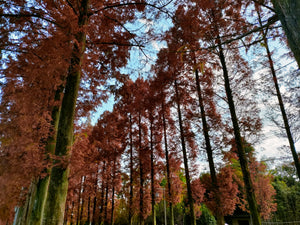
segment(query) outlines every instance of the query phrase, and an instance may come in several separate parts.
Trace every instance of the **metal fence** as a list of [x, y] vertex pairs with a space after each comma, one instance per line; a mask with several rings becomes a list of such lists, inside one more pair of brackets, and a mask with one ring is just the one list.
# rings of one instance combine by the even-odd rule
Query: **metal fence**
[[293, 221], [287, 222], [283, 222], [279, 221], [281, 222], [275, 221], [267, 221], [260, 223], [263, 225], [300, 225], [300, 221]]

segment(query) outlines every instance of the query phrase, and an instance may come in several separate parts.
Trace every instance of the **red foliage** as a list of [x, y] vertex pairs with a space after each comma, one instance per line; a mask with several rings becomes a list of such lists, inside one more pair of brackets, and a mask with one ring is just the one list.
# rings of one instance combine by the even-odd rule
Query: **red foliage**
[[[212, 212], [220, 212], [223, 216], [227, 215], [231, 215], [235, 210], [236, 206], [239, 202], [238, 193], [239, 193], [238, 189], [238, 185], [234, 181], [233, 170], [229, 167], [223, 167], [217, 175], [218, 185], [218, 189], [212, 186], [212, 183], [209, 175], [208, 174], [201, 176], [201, 181], [207, 192], [206, 192], [204, 200], [205, 203]], [[220, 200], [220, 203], [217, 203], [216, 198], [217, 194]]]

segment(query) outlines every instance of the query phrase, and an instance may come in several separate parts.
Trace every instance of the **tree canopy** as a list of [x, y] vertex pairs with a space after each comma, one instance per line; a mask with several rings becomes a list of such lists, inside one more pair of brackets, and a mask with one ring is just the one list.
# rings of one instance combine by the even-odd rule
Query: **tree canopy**
[[[286, 216], [299, 218], [297, 207], [300, 171], [299, 154], [296, 149], [299, 135], [299, 49], [299, 4], [292, 1], [270, 0], [259, 1], [253, 0], [149, 1], [41, 0], [0, 1], [0, 49], [1, 53], [0, 86], [0, 224], [36, 225], [89, 224], [200, 224], [224, 224], [228, 217], [239, 211], [246, 213], [255, 225], [260, 225], [262, 220], [277, 219], [282, 222]], [[277, 137], [286, 142], [285, 153], [289, 161], [282, 165], [276, 160], [277, 171], [259, 160], [263, 153], [258, 146], [268, 139], [266, 131], [272, 124], [277, 126]], [[109, 98], [114, 99], [109, 111], [101, 108]], [[276, 151], [275, 160], [283, 158], [283, 151]], [[267, 147], [269, 152], [275, 150]]]

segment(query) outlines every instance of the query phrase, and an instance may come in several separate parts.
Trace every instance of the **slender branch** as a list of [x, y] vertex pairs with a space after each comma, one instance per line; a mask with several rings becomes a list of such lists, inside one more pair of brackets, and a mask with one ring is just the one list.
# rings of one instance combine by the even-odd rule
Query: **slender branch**
[[22, 14], [23, 13], [19, 14], [14, 14], [6, 13], [2, 13], [1, 12], [0, 17], [9, 17], [16, 18], [29, 17], [33, 17], [41, 19], [53, 24], [61, 28], [65, 28], [63, 26], [52, 20], [48, 19], [44, 17], [40, 14], [24, 14], [26, 13]]
[[106, 6], [92, 12], [91, 13], [90, 15], [92, 15], [96, 14], [101, 11], [108, 9], [120, 7], [131, 6], [133, 5], [138, 6], [136, 5], [148, 6], [152, 7], [166, 14], [171, 18], [174, 17], [167, 11], [162, 9], [166, 6], [168, 5], [173, 1], [171, 0], [165, 4], [161, 6], [160, 7], [153, 4], [152, 4], [145, 2], [135, 2], [121, 3], [109, 5]]
[[68, 5], [70, 6], [75, 14], [75, 15], [79, 15], [78, 14], [76, 10], [72, 4], [69, 0], [66, 0]]
[[[269, 26], [273, 24], [279, 20], [276, 14], [268, 19], [268, 22], [264, 25], [257, 27], [234, 38], [229, 39], [221, 42], [220, 45], [229, 44], [235, 41], [240, 40], [245, 37], [253, 33], [259, 32], [265, 29], [266, 28], [270, 29]], [[218, 46], [211, 44], [211, 46], [205, 48], [195, 49], [190, 49], [187, 51], [184, 52], [190, 52], [194, 51], [203, 50], [216, 49]], [[253, 41], [253, 42], [246, 45], [248, 47], [257, 43], [261, 42], [264, 39], [260, 39]], [[184, 51], [175, 51], [179, 53], [181, 52], [182, 53]], [[240, 48], [242, 46], [240, 46], [236, 48]], [[212, 38], [211, 40], [213, 40]]]
[[[234, 38], [224, 41], [220, 44], [224, 45], [222, 44], [228, 44], [234, 41], [242, 39], [242, 38], [247, 36], [253, 33], [258, 32], [262, 30], [267, 27], [268, 27], [278, 21], [279, 19], [277, 15], [275, 15], [269, 18], [267, 23], [264, 25], [253, 29], [236, 37], [237, 38]], [[214, 46], [215, 49], [218, 46]]]
[[115, 22], [124, 28], [130, 35], [134, 41], [141, 51], [145, 57], [148, 57], [144, 51], [141, 46], [142, 46], [136, 39], [134, 35], [134, 34], [131, 33], [122, 23], [117, 20], [106, 15], [105, 16], [105, 17]]
[[266, 5], [267, 4], [265, 4], [260, 0], [252, 0], [253, 2], [262, 6], [274, 12], [275, 12], [274, 8], [271, 7]]
[[111, 45], [124, 46], [139, 47], [146, 47], [143, 45], [139, 44], [123, 43], [119, 43], [114, 41], [110, 42], [103, 42], [99, 41], [95, 41], [93, 42], [89, 42], [95, 44]]

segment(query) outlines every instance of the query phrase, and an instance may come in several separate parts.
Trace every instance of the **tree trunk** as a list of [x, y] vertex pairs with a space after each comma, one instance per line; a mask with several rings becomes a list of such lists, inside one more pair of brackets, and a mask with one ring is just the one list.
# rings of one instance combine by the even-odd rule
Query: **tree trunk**
[[79, 224], [82, 225], [82, 221], [83, 213], [84, 205], [85, 201], [83, 197], [82, 196], [82, 201], [80, 209], [80, 211]]
[[261, 223], [260, 217], [255, 196], [253, 185], [252, 183], [248, 166], [248, 162], [246, 156], [243, 146], [242, 139], [240, 134], [240, 130], [236, 113], [235, 108], [232, 92], [230, 85], [229, 77], [222, 46], [221, 45], [221, 40], [218, 34], [217, 40], [218, 42], [219, 57], [221, 62], [223, 73], [225, 89], [227, 97], [230, 112], [234, 130], [235, 142], [237, 149], [239, 160], [241, 167], [244, 182], [246, 191], [247, 199], [249, 206], [250, 213], [252, 218], [253, 225], [260, 225]]
[[[299, 159], [295, 146], [292, 134], [290, 128], [287, 115], [285, 109], [284, 105], [279, 86], [275, 70], [273, 61], [269, 47], [268, 42], [265, 31], [263, 35], [263, 40], [267, 55], [272, 75], [274, 84], [275, 85], [276, 93], [278, 100], [282, 116], [285, 128], [289, 143], [291, 152], [293, 157], [298, 177], [300, 178], [300, 166]], [[259, 21], [260, 25], [262, 25], [262, 24], [259, 12], [258, 11]]]
[[192, 225], [196, 225], [196, 220], [194, 211], [194, 207], [191, 188], [190, 182], [190, 178], [189, 171], [187, 154], [186, 149], [184, 133], [183, 124], [180, 106], [180, 101], [178, 89], [177, 81], [175, 78], [174, 83], [176, 95], [176, 100], [179, 123], [180, 131], [181, 142], [183, 154], [184, 164], [185, 170], [185, 174], [187, 189], [188, 200], [189, 208], [189, 213], [190, 224]]
[[[27, 211], [27, 219], [22, 221], [22, 225], [41, 225], [45, 202], [47, 195], [48, 188], [50, 177], [50, 171], [44, 170], [48, 175], [42, 178], [33, 179], [31, 185], [35, 186], [33, 193], [27, 193], [30, 197], [29, 203], [31, 202]], [[54, 106], [52, 112], [51, 119], [52, 117], [50, 133], [45, 148], [45, 154], [54, 154], [56, 141], [56, 136], [58, 125], [59, 114], [60, 110], [60, 106]], [[60, 101], [61, 95], [64, 89], [64, 85], [60, 85], [56, 91], [54, 97], [55, 101]], [[48, 160], [48, 156], [47, 157]]]
[[23, 213], [24, 207], [22, 206], [19, 207], [18, 208], [17, 206], [15, 215], [13, 225], [19, 225], [21, 224], [21, 220]]
[[164, 105], [164, 100], [163, 98], [162, 105], [162, 114], [163, 124], [164, 140], [165, 150], [166, 164], [166, 168], [168, 188], [169, 206], [170, 219], [171, 225], [174, 225], [174, 213], [172, 201], [171, 183], [170, 172], [169, 156], [168, 147], [167, 135], [166, 126], [165, 110]]
[[97, 166], [97, 170], [95, 184], [94, 183], [95, 187], [95, 195], [93, 199], [93, 204], [92, 219], [92, 225], [96, 225], [96, 211], [97, 203], [97, 199], [96, 195], [97, 197], [98, 188], [99, 172], [99, 163]]
[[300, 2], [297, 0], [271, 0], [274, 6], [275, 11], [278, 16], [287, 37], [288, 41], [288, 43], [291, 49], [298, 64], [299, 69], [300, 67], [300, 32], [299, 34], [300, 26]]
[[41, 225], [42, 223], [43, 216], [45, 203], [46, 201], [48, 191], [48, 187], [50, 179], [50, 175], [47, 175], [47, 176], [41, 179], [41, 178], [38, 180], [36, 193], [34, 197], [34, 203], [30, 217], [30, 221], [29, 221], [28, 225]]
[[67, 203], [66, 205], [64, 217], [64, 221], [63, 225], [66, 225], [68, 221], [67, 222], [68, 216], [68, 214], [69, 208]]
[[115, 176], [116, 170], [115, 166], [116, 168], [115, 162], [116, 164], [116, 157], [114, 160], [113, 167], [113, 171], [112, 186], [112, 201], [111, 216], [111, 223], [109, 224], [113, 225], [114, 223], [114, 203], [115, 187], [114, 183], [115, 181]]
[[129, 117], [130, 121], [130, 188], [129, 205], [129, 225], [132, 225], [133, 223], [132, 216], [133, 218], [132, 214], [133, 196], [133, 145], [132, 128], [132, 118], [131, 113]]
[[80, 210], [81, 196], [82, 182], [82, 178], [81, 176], [80, 188], [79, 186], [78, 196], [77, 211], [76, 221], [76, 225], [79, 225], [80, 221]]
[[100, 206], [99, 219], [98, 217], [99, 224], [102, 224], [103, 222], [103, 214], [104, 210], [103, 212], [104, 206], [104, 196], [105, 188], [104, 184], [105, 170], [106, 161], [103, 161], [102, 176], [101, 194], [100, 202]]
[[153, 138], [153, 119], [151, 115], [150, 118], [150, 142], [151, 160], [151, 199], [152, 213], [153, 225], [156, 225], [156, 218], [155, 201], [155, 196], [154, 179], [154, 155]]
[[79, 222], [80, 225], [82, 224], [83, 211], [84, 207], [85, 199], [84, 200], [85, 185], [85, 181], [86, 177], [84, 175], [82, 179], [83, 179], [82, 183], [83, 181], [82, 188], [81, 203], [80, 211]]
[[92, 221], [92, 225], [96, 225], [96, 211], [97, 201], [97, 197], [95, 196], [93, 200], [93, 214]]
[[114, 225], [114, 198], [115, 192], [115, 188], [113, 185], [112, 192], [112, 201], [111, 216], [111, 225]]
[[88, 209], [87, 214], [87, 220], [85, 224], [88, 225], [90, 225], [91, 220], [90, 219], [90, 210], [91, 198], [89, 195], [88, 200], [88, 202], [87, 211]]
[[30, 185], [27, 196], [25, 203], [24, 207], [23, 205], [23, 210], [21, 216], [20, 225], [25, 225], [29, 224], [29, 222], [31, 211], [33, 207], [34, 203], [34, 198], [36, 194], [37, 188], [37, 182], [35, 179]]
[[[81, 65], [85, 49], [86, 35], [84, 31], [79, 31], [76, 36], [76, 42], [73, 47], [71, 62], [68, 75], [67, 77], [65, 90], [62, 102], [57, 135], [57, 139], [55, 153], [56, 156], [61, 157], [62, 160], [55, 160], [52, 168], [47, 197], [44, 209], [43, 225], [63, 225], [64, 211], [68, 187], [68, 183], [69, 165], [65, 160], [69, 157], [71, 152], [70, 150], [73, 140], [73, 127], [76, 103], [79, 88], [81, 73]], [[80, 6], [81, 12], [78, 21], [79, 27], [84, 27], [88, 21], [88, 12], [89, 0], [82, 0]]]
[[224, 215], [222, 215], [222, 214], [220, 203], [219, 189], [215, 168], [213, 157], [213, 152], [210, 141], [209, 131], [209, 127], [207, 123], [205, 110], [204, 105], [204, 101], [202, 95], [201, 87], [199, 79], [199, 74], [198, 69], [195, 70], [196, 86], [198, 95], [198, 99], [201, 115], [203, 135], [204, 135], [205, 139], [206, 152], [207, 154], [209, 164], [210, 172], [212, 183], [213, 191], [215, 195], [216, 205], [220, 207], [220, 208], [216, 210], [215, 215], [216, 213], [217, 223], [219, 225], [223, 225], [225, 224]]
[[105, 191], [105, 196], [104, 211], [104, 217], [102, 219], [102, 223], [100, 224], [104, 224], [106, 225], [107, 223], [107, 219], [108, 203], [108, 193], [109, 191], [108, 182], [107, 180]]
[[[28, 225], [41, 225], [42, 223], [45, 204], [48, 192], [48, 188], [50, 179], [50, 171], [45, 171], [47, 172], [47, 176], [43, 178], [39, 178], [38, 180], [36, 193], [34, 197], [34, 202], [30, 217], [30, 219]], [[52, 122], [51, 121], [52, 130], [49, 132], [53, 135], [48, 137], [46, 149], [46, 154], [54, 154], [55, 149], [56, 145], [57, 132], [59, 120], [60, 110], [60, 106], [54, 106], [52, 112], [52, 116], [51, 114]], [[55, 98], [54, 96], [55, 101], [60, 101], [62, 93], [63, 93], [64, 89], [64, 85], [60, 85], [56, 91], [55, 94]]]
[[138, 124], [139, 130], [139, 160], [140, 178], [140, 193], [139, 210], [139, 221], [140, 225], [144, 225], [144, 220], [143, 216], [144, 212], [143, 210], [144, 202], [143, 204], [144, 196], [143, 189], [144, 181], [143, 166], [142, 159], [143, 155], [142, 144], [142, 139], [141, 122], [141, 116], [139, 112]]
[[70, 225], [74, 224], [73, 223], [73, 215], [75, 204], [73, 200], [72, 202], [72, 206], [70, 220]]

